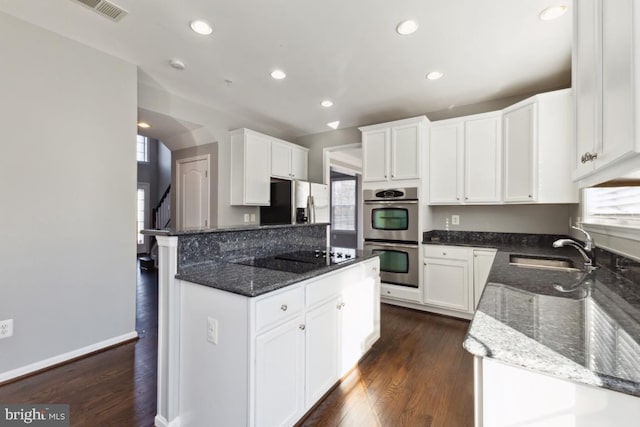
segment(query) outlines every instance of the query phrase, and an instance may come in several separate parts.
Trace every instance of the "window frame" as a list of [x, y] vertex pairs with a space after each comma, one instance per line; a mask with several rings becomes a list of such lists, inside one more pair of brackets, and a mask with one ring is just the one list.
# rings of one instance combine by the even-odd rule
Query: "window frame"
[[[143, 136], [145, 135], [139, 135], [138, 133], [136, 141], [136, 157], [137, 163], [149, 164], [149, 158], [149, 137]], [[144, 156], [145, 160], [138, 160], [138, 145], [142, 142], [144, 142]], [[140, 141], [139, 138], [143, 138], [143, 141]]]
[[[608, 236], [630, 240], [640, 241], [640, 220], [635, 220], [636, 224], [625, 223], [621, 218], [614, 217], [601, 217], [589, 216], [589, 203], [586, 190], [589, 188], [584, 188], [581, 192], [581, 208], [582, 222], [578, 218], [578, 222], [586, 231]], [[640, 192], [640, 187], [637, 188]]]

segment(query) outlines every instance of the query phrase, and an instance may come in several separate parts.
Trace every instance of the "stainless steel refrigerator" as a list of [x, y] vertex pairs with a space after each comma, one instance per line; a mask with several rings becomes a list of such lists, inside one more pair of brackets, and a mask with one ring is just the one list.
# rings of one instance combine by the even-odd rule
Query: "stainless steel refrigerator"
[[330, 198], [328, 185], [295, 180], [293, 181], [280, 181], [271, 183], [271, 205], [260, 208], [260, 225], [289, 224], [314, 223], [328, 223], [330, 219]]

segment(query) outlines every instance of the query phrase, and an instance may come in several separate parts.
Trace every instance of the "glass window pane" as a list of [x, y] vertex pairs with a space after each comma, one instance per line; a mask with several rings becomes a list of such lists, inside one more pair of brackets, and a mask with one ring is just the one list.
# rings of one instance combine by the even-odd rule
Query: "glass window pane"
[[354, 178], [353, 180], [336, 180], [331, 182], [332, 212], [332, 227], [334, 230], [349, 231], [356, 231], [356, 182]]

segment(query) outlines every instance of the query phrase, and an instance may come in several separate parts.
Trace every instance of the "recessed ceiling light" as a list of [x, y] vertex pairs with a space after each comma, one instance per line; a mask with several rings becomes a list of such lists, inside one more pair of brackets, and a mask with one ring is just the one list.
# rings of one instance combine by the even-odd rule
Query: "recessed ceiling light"
[[137, 125], [138, 127], [146, 129], [151, 127], [151, 125], [145, 122], [141, 122], [143, 121], [137, 123]]
[[556, 19], [562, 16], [567, 10], [569, 6], [563, 5], [549, 7], [541, 11], [538, 17], [542, 20], [548, 21]]
[[322, 106], [327, 108], [333, 106], [333, 102], [330, 100], [323, 100], [321, 103]]
[[396, 30], [399, 34], [404, 35], [409, 35], [414, 33], [418, 28], [418, 23], [412, 20], [406, 20], [401, 22], [397, 25]]
[[170, 66], [175, 69], [180, 70], [184, 70], [186, 67], [185, 63], [182, 61], [178, 59], [170, 59], [169, 62]]
[[277, 69], [271, 72], [271, 77], [277, 80], [280, 80], [286, 78], [286, 73], [281, 70]]
[[327, 123], [327, 126], [335, 130], [336, 129], [337, 129], [340, 123], [340, 121], [335, 121]]
[[198, 34], [203, 35], [210, 35], [213, 31], [213, 30], [210, 24], [203, 20], [195, 20], [190, 22], [190, 26], [192, 30]]
[[441, 72], [437, 71], [432, 71], [426, 75], [426, 78], [430, 80], [435, 80], [439, 79], [445, 75]]

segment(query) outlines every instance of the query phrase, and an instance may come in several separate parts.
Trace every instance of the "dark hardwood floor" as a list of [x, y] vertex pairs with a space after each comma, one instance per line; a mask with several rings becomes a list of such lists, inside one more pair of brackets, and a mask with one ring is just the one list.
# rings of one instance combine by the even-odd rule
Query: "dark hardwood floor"
[[138, 270], [137, 287], [137, 306], [136, 329], [140, 337], [137, 341], [131, 342], [8, 384], [0, 387], [0, 403], [58, 403], [70, 405], [72, 426], [152, 426], [156, 412], [157, 338], [157, 270], [147, 272]]
[[[382, 323], [381, 339], [353, 371], [301, 422], [300, 426], [326, 426], [359, 427], [380, 426], [461, 427], [473, 425], [473, 377], [472, 358], [461, 346], [469, 322], [383, 304], [381, 311]], [[0, 403], [69, 403], [71, 410], [71, 426], [152, 426], [156, 410], [157, 322], [157, 276], [155, 271], [147, 272], [141, 271], [138, 276], [137, 320], [138, 340], [0, 387]]]
[[461, 347], [468, 325], [467, 321], [450, 318], [383, 304], [381, 312], [381, 338], [359, 364], [300, 425], [305, 426], [383, 426], [458, 427], [473, 426], [473, 357]]

